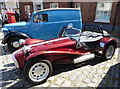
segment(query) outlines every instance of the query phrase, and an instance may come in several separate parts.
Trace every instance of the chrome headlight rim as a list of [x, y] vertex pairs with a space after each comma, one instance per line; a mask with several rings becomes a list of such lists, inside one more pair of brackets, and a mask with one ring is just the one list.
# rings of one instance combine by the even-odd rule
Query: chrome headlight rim
[[26, 41], [24, 40], [26, 39], [20, 39], [19, 42], [20, 45], [24, 45]]
[[26, 53], [30, 51], [31, 49], [31, 47], [27, 46], [23, 46], [23, 48], [22, 48], [24, 53]]

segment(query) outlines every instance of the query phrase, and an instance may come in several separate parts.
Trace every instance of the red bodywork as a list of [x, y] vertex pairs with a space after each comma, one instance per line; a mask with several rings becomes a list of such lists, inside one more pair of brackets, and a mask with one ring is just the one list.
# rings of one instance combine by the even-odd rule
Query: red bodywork
[[25, 40], [25, 44], [29, 45], [33, 44], [44, 41], [45, 40], [35, 39], [31, 39], [29, 38]]
[[106, 46], [111, 42], [113, 42], [116, 48], [117, 48], [117, 43], [116, 39], [105, 37], [101, 39], [100, 42], [105, 43], [105, 45], [103, 49], [102, 48], [102, 52]]
[[[74, 59], [75, 55], [83, 55], [96, 52], [96, 49], [91, 50], [87, 50], [82, 47], [78, 48], [76, 48], [76, 44], [77, 44], [76, 40], [68, 38], [69, 37], [62, 37], [58, 38], [46, 41], [42, 40], [31, 39], [27, 39], [27, 41], [26, 41], [29, 45], [30, 48], [31, 46], [31, 50], [29, 51], [29, 55], [27, 55], [23, 52], [22, 48], [13, 53], [13, 55], [17, 61], [19, 65], [19, 68], [24, 68], [26, 62], [31, 59], [33, 58], [36, 59], [35, 57], [40, 56], [44, 58], [49, 60], [52, 63], [72, 63], [73, 61], [73, 57]], [[103, 48], [98, 48], [97, 51], [104, 51], [105, 46], [109, 43], [112, 42], [114, 42], [116, 45], [116, 40], [111, 38], [105, 37], [101, 39], [100, 42], [105, 43], [105, 44]], [[116, 46], [117, 48], [117, 45]]]

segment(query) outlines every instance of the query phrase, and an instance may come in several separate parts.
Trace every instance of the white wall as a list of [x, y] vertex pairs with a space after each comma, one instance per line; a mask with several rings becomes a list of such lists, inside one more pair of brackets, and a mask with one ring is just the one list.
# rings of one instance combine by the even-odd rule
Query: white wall
[[7, 9], [8, 9], [11, 8], [9, 9], [17, 8], [16, 2], [18, 1], [16, 0], [5, 0], [5, 4]]

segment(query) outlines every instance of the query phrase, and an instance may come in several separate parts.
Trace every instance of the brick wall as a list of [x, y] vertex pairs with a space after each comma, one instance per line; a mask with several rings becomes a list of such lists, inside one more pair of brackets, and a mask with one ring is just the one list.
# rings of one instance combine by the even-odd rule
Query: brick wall
[[[55, 3], [59, 3], [59, 8], [70, 8], [70, 3], [68, 2], [56, 2]], [[43, 8], [45, 9], [50, 8], [50, 3], [54, 3], [54, 2], [44, 2], [43, 6], [45, 6]]]
[[44, 2], [43, 5], [44, 10], [45, 9], [50, 8], [50, 2]]
[[[104, 23], [98, 22], [94, 22], [95, 18], [97, 3], [95, 2], [82, 2], [80, 3], [81, 7], [82, 15], [83, 23], [91, 23], [104, 24], [108, 24], [113, 25], [116, 17], [116, 21], [115, 25], [120, 25], [120, 6], [119, 6], [117, 11], [117, 8], [118, 2], [114, 2], [112, 6], [111, 16], [110, 19], [110, 23]], [[117, 17], [116, 14], [116, 10], [117, 12]]]
[[[104, 24], [108, 24], [113, 25], [115, 21], [115, 26], [116, 25], [120, 25], [120, 6], [119, 4], [118, 11], [117, 8], [118, 2], [114, 2], [112, 6], [111, 16], [110, 19], [110, 23], [104, 23], [98, 22], [94, 22], [96, 13], [97, 2], [80, 2], [81, 9], [82, 13], [82, 17], [83, 23], [91, 23]], [[26, 13], [24, 11], [24, 5], [30, 5], [31, 7], [31, 12], [33, 12], [33, 3], [31, 2], [20, 2], [20, 11], [22, 19], [24, 16], [24, 14], [22, 13]], [[59, 7], [62, 8], [70, 8], [72, 4], [72, 6], [73, 8], [75, 3], [65, 2], [58, 2], [59, 3]], [[43, 6], [44, 9], [50, 8], [50, 3], [54, 3], [54, 2], [44, 2], [43, 4], [44, 8]], [[117, 15], [116, 16], [116, 11], [117, 11]], [[115, 20], [115, 18], [116, 19], [116, 23]], [[56, 1], [55, 4], [56, 3], [57, 3]]]
[[[115, 21], [116, 25], [120, 25], [120, 3], [118, 7], [117, 8], [118, 2], [114, 2], [112, 8], [111, 17], [110, 21], [112, 22], [109, 24], [114, 24], [115, 19], [116, 19], [116, 23]], [[116, 13], [116, 11], [117, 11], [117, 12]], [[116, 16], [116, 14], [117, 14], [117, 15]]]
[[96, 2], [87, 2], [87, 3], [85, 2], [81, 2], [80, 5], [81, 5], [82, 17], [83, 23], [93, 23], [95, 19], [96, 6]]

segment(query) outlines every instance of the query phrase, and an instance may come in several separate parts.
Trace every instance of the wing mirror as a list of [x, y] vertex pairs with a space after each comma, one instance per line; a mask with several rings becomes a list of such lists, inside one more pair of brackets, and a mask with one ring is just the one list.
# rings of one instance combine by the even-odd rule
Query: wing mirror
[[71, 23], [69, 23], [67, 27], [69, 29], [73, 28], [73, 24]]

